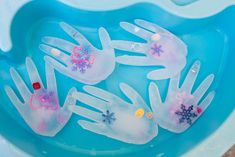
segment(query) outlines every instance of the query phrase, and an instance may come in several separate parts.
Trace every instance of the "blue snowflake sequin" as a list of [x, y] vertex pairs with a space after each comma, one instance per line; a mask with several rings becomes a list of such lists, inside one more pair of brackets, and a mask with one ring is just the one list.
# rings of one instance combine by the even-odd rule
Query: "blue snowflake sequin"
[[112, 124], [116, 119], [113, 112], [111, 112], [108, 110], [106, 110], [106, 113], [102, 113], [103, 121], [104, 123], [108, 124]]
[[179, 110], [174, 113], [179, 117], [179, 123], [185, 123], [185, 122], [189, 124], [190, 125], [191, 125], [194, 118], [198, 116], [197, 113], [194, 112], [194, 108], [193, 105], [192, 105], [187, 108], [186, 107], [184, 104], [181, 104], [180, 110]]

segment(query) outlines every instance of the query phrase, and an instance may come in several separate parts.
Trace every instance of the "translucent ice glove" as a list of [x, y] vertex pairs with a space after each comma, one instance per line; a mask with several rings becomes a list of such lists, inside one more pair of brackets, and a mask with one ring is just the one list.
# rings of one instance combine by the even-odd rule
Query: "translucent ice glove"
[[60, 25], [63, 30], [76, 41], [78, 42], [78, 45], [72, 43], [55, 37], [44, 37], [43, 40], [44, 44], [40, 45], [40, 49], [49, 55], [57, 59], [57, 61], [50, 57], [46, 57], [45, 60], [53, 65], [57, 70], [66, 75], [80, 82], [87, 84], [95, 84], [107, 78], [113, 71], [115, 67], [115, 58], [114, 49], [110, 47], [110, 38], [108, 32], [103, 28], [99, 28], [99, 34], [103, 49], [104, 50], [100, 50], [96, 48], [80, 33], [76, 29], [65, 23], [61, 22]]
[[190, 127], [203, 113], [207, 108], [213, 99], [215, 94], [214, 90], [211, 92], [201, 101], [200, 101], [205, 94], [212, 83], [214, 78], [213, 74], [209, 75], [199, 86], [194, 93], [191, 92], [195, 81], [199, 72], [200, 66], [200, 62], [196, 61], [188, 73], [185, 80], [181, 87], [179, 87], [179, 76], [171, 79], [170, 82], [167, 96], [165, 102], [162, 102], [157, 86], [152, 82], [149, 87], [151, 104], [154, 113], [154, 117], [157, 122], [161, 127], [176, 133], [180, 133], [184, 131]]
[[126, 51], [132, 52], [139, 55], [135, 56], [129, 55], [125, 55], [117, 57], [116, 60], [118, 63], [127, 65], [136, 66], [162, 66], [163, 68], [149, 72], [147, 78], [151, 80], [158, 80], [170, 78], [177, 75], [184, 67], [186, 63], [187, 47], [180, 39], [168, 31], [160, 27], [155, 24], [142, 20], [135, 20], [135, 23], [141, 27], [139, 27], [130, 23], [125, 22], [121, 22], [120, 24], [122, 28], [131, 33], [147, 41], [147, 43], [141, 43], [130, 41], [116, 40], [111, 43], [114, 48]]
[[13, 68], [10, 69], [10, 73], [13, 80], [20, 94], [24, 101], [23, 104], [19, 99], [16, 94], [11, 87], [7, 86], [6, 85], [5, 90], [12, 103], [16, 108], [25, 121], [34, 132], [40, 135], [47, 136], [55, 136], [65, 125], [71, 117], [72, 113], [68, 108], [71, 105], [75, 105], [76, 101], [72, 96], [72, 93], [76, 91], [75, 87], [71, 89], [68, 94], [63, 107], [60, 107], [58, 98], [56, 80], [54, 73], [54, 69], [50, 65], [46, 63], [46, 71], [47, 89], [44, 87], [36, 67], [32, 60], [28, 57], [26, 60], [26, 66], [34, 91], [33, 93], [30, 91], [16, 70]]
[[74, 95], [79, 101], [96, 109], [101, 112], [98, 112], [78, 106], [71, 106], [71, 110], [75, 113], [95, 122], [91, 122], [84, 120], [79, 120], [78, 123], [81, 127], [85, 129], [93, 132], [99, 134], [118, 140], [128, 143], [137, 144], [144, 144], [156, 137], [158, 132], [157, 125], [152, 117], [152, 113], [150, 109], [140, 95], [136, 91], [126, 84], [122, 83], [121, 82], [120, 87], [122, 91], [129, 99], [131, 103], [125, 101], [115, 95], [101, 89], [95, 87], [89, 86], [85, 86], [84, 90], [90, 94], [80, 93], [75, 93]]

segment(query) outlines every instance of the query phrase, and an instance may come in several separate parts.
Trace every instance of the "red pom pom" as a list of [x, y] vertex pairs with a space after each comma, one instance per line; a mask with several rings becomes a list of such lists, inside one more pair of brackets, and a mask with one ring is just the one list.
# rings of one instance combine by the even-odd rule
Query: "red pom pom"
[[35, 82], [34, 84], [33, 82], [33, 86], [34, 90], [37, 90], [41, 88], [41, 86], [39, 82]]

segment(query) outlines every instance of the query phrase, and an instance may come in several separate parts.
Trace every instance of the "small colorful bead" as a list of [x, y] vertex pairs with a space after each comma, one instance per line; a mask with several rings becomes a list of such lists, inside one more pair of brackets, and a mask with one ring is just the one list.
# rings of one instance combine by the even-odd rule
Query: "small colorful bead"
[[148, 112], [146, 115], [148, 119], [152, 119], [153, 117], [153, 113], [152, 112]]
[[141, 109], [136, 110], [135, 115], [137, 118], [142, 118], [145, 112], [144, 109], [140, 108]]
[[60, 56], [61, 52], [60, 50], [53, 48], [51, 50], [52, 55], [58, 57], [56, 56]]
[[159, 41], [161, 38], [160, 34], [154, 34], [151, 38], [152, 41]]
[[39, 82], [34, 82], [36, 83], [32, 83], [34, 84], [32, 85], [34, 90], [38, 90], [42, 87], [41, 86]]
[[197, 107], [197, 112], [200, 114], [202, 111], [203, 110], [199, 107]]

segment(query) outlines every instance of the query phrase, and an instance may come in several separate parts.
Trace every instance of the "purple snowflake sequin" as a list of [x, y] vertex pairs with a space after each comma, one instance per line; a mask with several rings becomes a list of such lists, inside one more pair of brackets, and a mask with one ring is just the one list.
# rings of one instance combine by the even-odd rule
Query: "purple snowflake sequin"
[[180, 110], [178, 110], [174, 113], [179, 117], [179, 123], [185, 123], [185, 122], [189, 124], [190, 125], [191, 125], [194, 118], [198, 116], [196, 112], [194, 110], [194, 106], [192, 105], [187, 108], [186, 107], [184, 104], [181, 104]]
[[57, 103], [56, 96], [55, 98], [54, 92], [46, 90], [47, 89], [42, 89], [42, 91], [39, 95], [39, 97], [42, 103], [43, 101], [43, 103], [56, 104]]
[[154, 55], [155, 56], [160, 57], [161, 55], [164, 51], [162, 49], [162, 45], [158, 44], [157, 42], [153, 42], [150, 47], [150, 54]]
[[57, 98], [55, 94], [54, 93], [54, 92], [46, 90], [47, 89], [42, 89], [39, 93], [35, 93], [30, 96], [30, 105], [31, 109], [36, 110], [43, 108], [46, 109], [55, 110], [59, 109], [58, 99]]
[[71, 58], [72, 68], [71, 66], [72, 71], [80, 71], [81, 73], [85, 73], [87, 69], [91, 68], [93, 63], [94, 63], [95, 56], [91, 54], [89, 54], [90, 50], [90, 47], [88, 46], [77, 46], [75, 47], [74, 48], [74, 49], [72, 53]]

